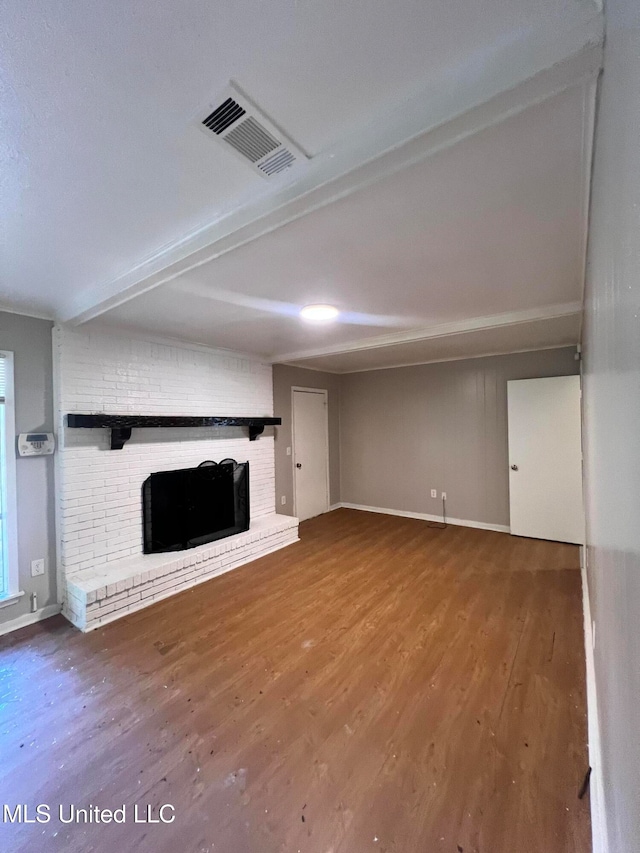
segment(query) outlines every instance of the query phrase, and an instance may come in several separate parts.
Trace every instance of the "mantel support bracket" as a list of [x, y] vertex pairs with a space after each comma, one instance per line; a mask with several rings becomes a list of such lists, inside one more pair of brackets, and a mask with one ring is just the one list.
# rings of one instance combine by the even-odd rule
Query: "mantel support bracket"
[[124, 445], [131, 437], [132, 431], [132, 427], [119, 427], [110, 429], [110, 449], [115, 450], [122, 449]]
[[249, 425], [249, 440], [252, 441], [256, 440], [256, 438], [264, 432], [264, 424], [259, 425]]

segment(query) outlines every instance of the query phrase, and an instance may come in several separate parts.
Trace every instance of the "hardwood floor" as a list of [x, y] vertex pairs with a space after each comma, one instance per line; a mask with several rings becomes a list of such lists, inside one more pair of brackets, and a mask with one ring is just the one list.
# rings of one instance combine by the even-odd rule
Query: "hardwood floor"
[[[0, 640], [0, 802], [52, 806], [49, 824], [0, 824], [1, 851], [122, 851], [241, 853], [461, 853], [585, 853], [591, 849], [588, 798], [577, 797], [587, 766], [583, 635], [578, 548], [460, 527], [437, 530], [420, 521], [341, 509], [301, 525], [301, 542], [85, 636], [57, 617]], [[63, 824], [58, 821], [58, 805], [83, 807], [127, 808], [125, 824]], [[166, 825], [133, 823], [133, 805], [167, 804], [175, 806], [175, 822]]]

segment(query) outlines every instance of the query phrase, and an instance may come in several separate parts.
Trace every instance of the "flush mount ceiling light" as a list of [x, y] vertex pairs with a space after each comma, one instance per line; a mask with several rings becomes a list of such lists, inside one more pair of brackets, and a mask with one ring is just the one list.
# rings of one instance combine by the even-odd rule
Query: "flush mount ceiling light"
[[325, 304], [314, 304], [303, 307], [300, 311], [300, 316], [307, 321], [316, 322], [327, 322], [336, 319], [340, 312], [336, 307]]

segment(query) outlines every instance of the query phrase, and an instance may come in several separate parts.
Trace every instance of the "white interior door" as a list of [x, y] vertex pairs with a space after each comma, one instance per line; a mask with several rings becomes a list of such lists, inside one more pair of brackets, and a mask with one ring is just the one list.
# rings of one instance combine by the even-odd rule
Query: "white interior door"
[[327, 394], [326, 390], [306, 389], [292, 389], [293, 449], [295, 512], [300, 521], [327, 512], [329, 506], [328, 431]]
[[584, 515], [582, 489], [581, 413], [579, 375], [510, 381], [507, 384], [508, 408], [510, 519], [511, 534], [522, 536], [575, 543], [584, 543]]

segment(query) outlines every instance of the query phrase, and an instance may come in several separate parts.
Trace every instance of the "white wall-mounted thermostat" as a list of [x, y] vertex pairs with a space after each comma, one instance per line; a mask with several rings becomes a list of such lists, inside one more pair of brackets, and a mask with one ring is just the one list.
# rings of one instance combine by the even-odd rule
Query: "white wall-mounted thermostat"
[[53, 433], [24, 433], [18, 435], [18, 450], [20, 456], [40, 456], [53, 454], [55, 449], [55, 439]]

